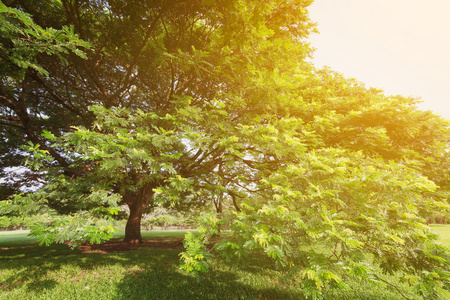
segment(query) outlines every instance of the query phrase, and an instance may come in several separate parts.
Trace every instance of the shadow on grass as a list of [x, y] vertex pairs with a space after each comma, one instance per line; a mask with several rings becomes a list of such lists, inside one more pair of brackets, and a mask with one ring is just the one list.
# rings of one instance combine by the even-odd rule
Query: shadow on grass
[[14, 271], [12, 275], [2, 280], [0, 284], [0, 289], [7, 289], [11, 291], [19, 288], [23, 289], [25, 287], [27, 291], [31, 291], [49, 289], [56, 287], [57, 283], [54, 279], [47, 279], [48, 273], [59, 269], [62, 265], [74, 263], [76, 251], [72, 251], [65, 245], [55, 245], [48, 247], [40, 247], [37, 245], [30, 245], [32, 246], [12, 247], [0, 251], [0, 273], [4, 270]]
[[[230, 265], [216, 260], [212, 262], [210, 271], [199, 278], [193, 277], [179, 270], [179, 250], [171, 250], [155, 248], [142, 248], [127, 252], [103, 254], [97, 253], [84, 254], [70, 249], [65, 245], [53, 245], [49, 247], [36, 246], [11, 248], [7, 250], [0, 250], [0, 298], [11, 299], [117, 299], [121, 300], [138, 299], [304, 299], [300, 290], [294, 287], [285, 287], [277, 282], [277, 277], [282, 276], [273, 266], [271, 262], [260, 257], [247, 258], [245, 264]], [[398, 295], [381, 287], [355, 282], [349, 291], [330, 290], [325, 292], [324, 299], [377, 299], [402, 299]]]
[[217, 271], [212, 272], [201, 278], [195, 278], [175, 272], [153, 271], [146, 271], [130, 276], [126, 276], [117, 286], [117, 294], [116, 299], [128, 300], [129, 299], [303, 299], [300, 294], [273, 288], [257, 288], [240, 282], [238, 277], [234, 273]]
[[[195, 278], [180, 271], [178, 267], [180, 250], [171, 250], [151, 248], [143, 248], [127, 252], [104, 254], [93, 253], [89, 254], [81, 254], [76, 250], [71, 250], [65, 245], [53, 245], [49, 247], [41, 247], [37, 246], [12, 248], [0, 251], [0, 274], [5, 270], [9, 270], [8, 276], [0, 277], [0, 289], [7, 294], [15, 295], [36, 296], [43, 299], [65, 299], [72, 296], [68, 290], [77, 290], [77, 296], [86, 295], [79, 299], [91, 298], [96, 293], [104, 299], [238, 299], [302, 299], [300, 293], [281, 289], [274, 286], [267, 277], [263, 278], [258, 273], [258, 267], [251, 271], [246, 270], [214, 267], [200, 278]], [[85, 285], [90, 285], [91, 291], [84, 290]]]
[[304, 299], [300, 293], [281, 289], [273, 286], [268, 282], [267, 278], [263, 278], [257, 273], [249, 273], [236, 268], [225, 270], [220, 270], [214, 267], [207, 273], [202, 275], [198, 278], [186, 274], [178, 269], [178, 257], [172, 256], [166, 256], [165, 259], [158, 264], [147, 265], [147, 269], [131, 274], [126, 275], [116, 286], [116, 294], [115, 299], [125, 300], [132, 299], [245, 299]]

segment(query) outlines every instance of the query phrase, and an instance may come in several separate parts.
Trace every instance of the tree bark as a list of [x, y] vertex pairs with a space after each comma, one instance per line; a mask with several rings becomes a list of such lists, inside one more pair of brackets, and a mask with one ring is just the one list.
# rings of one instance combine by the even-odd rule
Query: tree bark
[[[125, 235], [124, 242], [135, 244], [144, 243], [141, 234], [141, 229], [140, 227], [142, 215], [144, 207], [139, 203], [133, 203], [132, 205], [128, 204], [129, 209], [130, 213], [125, 229]], [[140, 202], [139, 200], [135, 202]]]
[[130, 211], [130, 213], [125, 229], [125, 235], [124, 242], [134, 244], [139, 244], [144, 242], [141, 235], [141, 220], [143, 213], [144, 209], [154, 194], [153, 190], [153, 186], [147, 184], [138, 190], [137, 192], [127, 191], [124, 196], [124, 199], [128, 206]]
[[[214, 200], [214, 205], [215, 203], [217, 217], [219, 220], [222, 219], [223, 211], [223, 196], [222, 194], [217, 196], [217, 200]], [[218, 232], [217, 236], [219, 236], [221, 231], [221, 225], [219, 222], [218, 227]]]

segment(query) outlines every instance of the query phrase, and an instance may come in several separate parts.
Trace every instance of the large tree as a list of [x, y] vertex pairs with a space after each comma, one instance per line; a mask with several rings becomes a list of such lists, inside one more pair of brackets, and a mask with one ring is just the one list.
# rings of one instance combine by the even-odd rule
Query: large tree
[[[448, 250], [434, 242], [435, 238], [426, 225], [426, 218], [435, 212], [448, 210], [445, 200], [449, 186], [448, 123], [435, 115], [416, 109], [416, 99], [388, 95], [326, 69], [316, 70], [307, 60], [311, 53], [306, 38], [314, 29], [306, 9], [312, 0], [262, 2], [254, 0], [180, 1], [40, 1], [38, 7], [33, 1], [19, 0], [6, 3], [28, 13], [39, 28], [52, 27], [73, 34], [62, 26], [71, 25], [85, 44], [78, 40], [76, 47], [54, 52], [38, 48], [39, 40], [18, 31], [2, 38], [2, 68], [9, 68], [21, 75], [5, 73], [2, 78], [2, 164], [10, 167], [26, 156], [31, 178], [35, 178], [46, 184], [38, 192], [15, 198], [16, 204], [37, 209], [37, 203], [71, 215], [73, 220], [62, 221], [49, 228], [36, 226], [34, 231], [43, 233], [43, 241], [89, 238], [94, 241], [109, 229], [83, 224], [73, 216], [106, 216], [117, 211], [119, 205], [126, 204], [129, 210], [125, 242], [141, 242], [140, 220], [147, 205], [163, 202], [180, 203], [214, 203], [216, 211], [204, 219], [202, 241], [188, 235], [184, 268], [194, 271], [204, 270], [206, 254], [199, 243], [214, 235], [214, 249], [229, 258], [260, 252], [297, 271], [306, 293], [318, 293], [327, 284], [341, 284], [340, 273], [381, 280], [377, 273], [361, 263], [361, 258], [370, 254], [385, 271], [402, 271], [424, 294], [445, 295], [448, 266]], [[14, 60], [12, 55], [20, 50], [18, 41], [26, 41], [36, 51]], [[222, 225], [234, 232], [221, 238], [217, 236]], [[224, 202], [231, 209], [232, 219], [224, 215]], [[49, 36], [61, 36], [61, 32], [53, 30]], [[330, 250], [322, 250], [324, 245], [331, 245]]]
[[[265, 68], [274, 69], [279, 56], [289, 51], [300, 63], [308, 53], [307, 47], [301, 43], [294, 43], [285, 37], [303, 38], [309, 32], [305, 8], [307, 3], [245, 4], [238, 1], [209, 2], [199, 1], [133, 1], [126, 3], [110, 1], [88, 3], [81, 1], [43, 2], [38, 6], [32, 1], [15, 1], [10, 4], [31, 14], [39, 26], [60, 28], [65, 24], [71, 24], [82, 39], [90, 42], [93, 46], [87, 51], [88, 59], [84, 60], [74, 55], [63, 56], [68, 63], [64, 64], [44, 51], [35, 54], [33, 58], [37, 66], [46, 71], [45, 75], [25, 66], [20, 70], [27, 75], [13, 82], [7, 76], [3, 82], [5, 98], [22, 100], [21, 107], [14, 107], [4, 101], [6, 126], [2, 147], [4, 167], [13, 167], [23, 158], [23, 153], [16, 150], [27, 139], [49, 153], [56, 161], [50, 164], [54, 171], [61, 167], [66, 176], [78, 178], [82, 172], [69, 156], [61, 153], [61, 147], [50, 147], [45, 136], [41, 137], [40, 132], [46, 130], [58, 136], [71, 130], [69, 126], [88, 125], [92, 123], [92, 114], [87, 109], [93, 105], [100, 105], [106, 108], [126, 108], [132, 111], [154, 112], [159, 116], [174, 114], [186, 105], [189, 110], [200, 110], [206, 114], [217, 105], [230, 102], [228, 110], [231, 114], [227, 126], [221, 126], [217, 136], [230, 128], [236, 128], [237, 120], [245, 118], [265, 91], [245, 92], [250, 94], [255, 93], [254, 103], [245, 104], [227, 98], [240, 96], [246, 74], [254, 71], [254, 66], [247, 61], [253, 57]], [[154, 188], [166, 182], [156, 178], [154, 183], [126, 189], [122, 183], [117, 183], [113, 190], [120, 193], [130, 210], [130, 216], [126, 239], [130, 241], [140, 240], [138, 226], [143, 207], [151, 200]], [[222, 137], [205, 138], [200, 149], [192, 149], [185, 145], [186, 151], [178, 171], [182, 173], [192, 164], [198, 163], [202, 167], [196, 167], [200, 173], [208, 173], [223, 161], [225, 150], [217, 143]], [[66, 211], [77, 211], [76, 201], [65, 201], [61, 205], [58, 197], [50, 201], [53, 207]], [[211, 119], [191, 124], [193, 132], [216, 130], [210, 125]], [[169, 121], [155, 125], [170, 130], [179, 125]], [[14, 40], [21, 40], [21, 35], [8, 38], [7, 48], [15, 49]], [[266, 55], [264, 61], [258, 60], [258, 52], [272, 53], [273, 59]], [[19, 116], [25, 112], [27, 120], [22, 120]], [[269, 43], [268, 38], [282, 43]]]

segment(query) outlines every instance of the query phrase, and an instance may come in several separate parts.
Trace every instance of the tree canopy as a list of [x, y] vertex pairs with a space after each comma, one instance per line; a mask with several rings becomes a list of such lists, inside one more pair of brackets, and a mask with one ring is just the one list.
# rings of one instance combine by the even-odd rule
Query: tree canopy
[[263, 2], [254, 0], [102, 1], [53, 0], [39, 1], [20, 0], [0, 2], [0, 123], [0, 156], [4, 173], [24, 160], [29, 169], [19, 184], [44, 185], [37, 192], [19, 195], [3, 203], [4, 210], [13, 213], [50, 208], [68, 216], [49, 227], [37, 224], [32, 231], [44, 242], [99, 240], [111, 236], [112, 227], [91, 225], [98, 218], [107, 218], [117, 213], [120, 205], [127, 205], [129, 213], [125, 241], [135, 243], [141, 242], [140, 223], [145, 208], [160, 203], [169, 203], [175, 206], [215, 208], [202, 217], [201, 237], [186, 236], [187, 249], [182, 256], [184, 269], [195, 273], [207, 269], [207, 245], [231, 261], [253, 253], [263, 253], [300, 278], [306, 294], [317, 295], [329, 284], [345, 287], [345, 278], [337, 274], [380, 280], [376, 271], [362, 262], [365, 255], [371, 255], [382, 271], [407, 273], [406, 279], [425, 296], [446, 296], [449, 266], [449, 250], [439, 244], [425, 222], [435, 212], [446, 212], [450, 182], [448, 144], [450, 138], [449, 123], [436, 115], [417, 109], [417, 99], [388, 95], [327, 69], [317, 69], [309, 62], [312, 52], [306, 38], [316, 30], [308, 17], [309, 0]]

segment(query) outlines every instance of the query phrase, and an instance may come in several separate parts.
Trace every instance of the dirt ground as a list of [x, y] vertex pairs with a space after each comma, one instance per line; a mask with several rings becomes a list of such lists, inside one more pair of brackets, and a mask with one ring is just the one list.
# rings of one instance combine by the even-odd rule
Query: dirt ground
[[79, 253], [100, 253], [105, 254], [113, 252], [124, 252], [132, 250], [143, 247], [148, 248], [157, 248], [174, 250], [175, 249], [183, 249], [182, 239], [171, 240], [167, 241], [167, 240], [162, 241], [157, 239], [152, 240], [144, 240], [142, 244], [135, 244], [125, 243], [119, 240], [108, 241], [102, 244], [84, 244], [79, 247]]

